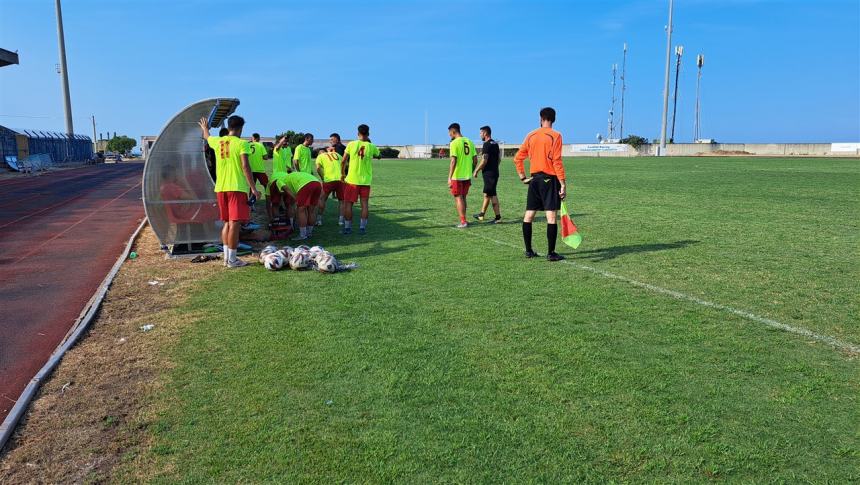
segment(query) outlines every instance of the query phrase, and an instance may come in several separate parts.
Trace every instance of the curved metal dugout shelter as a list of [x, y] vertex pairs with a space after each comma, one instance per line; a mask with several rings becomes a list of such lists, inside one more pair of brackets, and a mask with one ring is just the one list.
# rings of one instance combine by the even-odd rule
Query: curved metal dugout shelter
[[239, 104], [239, 100], [234, 98], [213, 98], [196, 102], [177, 113], [164, 127], [152, 147], [144, 167], [142, 188], [145, 211], [150, 224], [162, 244], [176, 253], [177, 246], [187, 245], [188, 252], [192, 250], [192, 244], [218, 242], [222, 225], [218, 213], [213, 180], [207, 167], [204, 150], [207, 144], [202, 140], [198, 122], [201, 117], [208, 118], [210, 128], [217, 129]]

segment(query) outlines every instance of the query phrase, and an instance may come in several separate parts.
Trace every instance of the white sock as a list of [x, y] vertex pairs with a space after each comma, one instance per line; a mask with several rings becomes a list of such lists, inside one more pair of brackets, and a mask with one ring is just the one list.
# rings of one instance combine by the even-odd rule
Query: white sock
[[225, 248], [227, 262], [230, 263], [234, 262], [236, 259], [236, 255], [237, 249]]
[[303, 237], [307, 237], [307, 227], [300, 227], [300, 236]]
[[365, 229], [367, 225], [367, 219], [361, 219], [360, 222], [360, 227], [361, 229]]
[[307, 236], [310, 237], [313, 235], [314, 226], [307, 226]]
[[227, 266], [228, 262], [229, 262], [230, 250], [225, 246], [224, 245], [223, 252], [223, 262], [224, 266]]
[[344, 222], [344, 218], [343, 216], [339, 216], [339, 220], [338, 218], [340, 224], [342, 224]]
[[344, 222], [344, 226], [346, 229], [350, 229], [352, 225], [352, 221], [350, 220], [345, 220]]
[[291, 218], [289, 220], [289, 225], [292, 227], [294, 227], [294, 220], [295, 219]]

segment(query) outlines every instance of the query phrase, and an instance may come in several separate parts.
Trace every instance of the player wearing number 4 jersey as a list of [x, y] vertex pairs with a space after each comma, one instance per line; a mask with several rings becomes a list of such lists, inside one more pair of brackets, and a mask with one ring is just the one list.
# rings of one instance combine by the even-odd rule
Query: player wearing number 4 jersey
[[224, 222], [221, 236], [224, 249], [224, 265], [232, 268], [248, 265], [237, 258], [237, 253], [241, 224], [248, 221], [250, 214], [248, 203], [248, 190], [257, 198], [260, 194], [256, 188], [249, 161], [250, 149], [247, 142], [240, 139], [245, 120], [235, 115], [227, 119], [228, 135], [221, 137], [209, 137], [209, 124], [207, 118], [200, 118], [199, 123], [203, 137], [216, 154], [216, 164], [217, 178], [215, 189], [221, 218]]
[[374, 144], [369, 141], [369, 126], [361, 123], [358, 127], [357, 140], [352, 141], [347, 145], [343, 161], [343, 211], [344, 223], [343, 234], [352, 234], [353, 205], [360, 199], [361, 209], [360, 233], [365, 234], [369, 213], [369, 201], [372, 179], [372, 158], [380, 158], [380, 151]]
[[469, 139], [461, 135], [461, 129], [459, 123], [453, 123], [448, 127], [449, 135], [452, 140], [449, 147], [451, 160], [448, 177], [448, 185], [455, 200], [455, 204], [460, 223], [457, 227], [462, 228], [468, 227], [466, 216], [467, 205], [466, 200], [469, 190], [474, 167], [477, 163], [477, 156], [474, 143]]

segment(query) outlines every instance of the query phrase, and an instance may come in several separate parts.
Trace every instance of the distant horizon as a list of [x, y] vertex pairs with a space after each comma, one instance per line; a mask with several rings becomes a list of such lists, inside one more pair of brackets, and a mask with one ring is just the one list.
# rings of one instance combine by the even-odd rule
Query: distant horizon
[[[425, 111], [429, 112], [431, 144], [446, 144], [447, 124], [457, 121], [474, 140], [481, 125], [493, 126], [495, 138], [516, 145], [537, 125], [537, 111], [545, 105], [556, 107], [559, 117], [556, 126], [568, 143], [595, 143], [598, 132], [606, 138], [612, 63], [618, 64], [616, 126], [620, 123], [622, 44], [628, 44], [624, 131], [651, 140], [659, 137], [665, 58], [666, 0], [628, 0], [607, 6], [581, 2], [543, 1], [523, 10], [519, 2], [478, 0], [462, 3], [455, 14], [432, 3], [369, 0], [361, 5], [335, 0], [325, 5], [263, 2], [233, 10], [228, 22], [221, 13], [234, 5], [223, 0], [152, 1], [147, 3], [82, 0], [64, 4], [63, 10], [75, 132], [92, 137], [90, 114], [95, 114], [98, 132], [115, 132], [135, 138], [157, 134], [168, 120], [185, 106], [219, 92], [244, 101], [237, 112], [246, 118], [250, 132], [277, 133], [289, 130], [315, 133], [320, 139], [335, 131], [349, 139], [359, 122], [371, 125], [371, 137], [382, 145], [423, 145]], [[693, 142], [697, 53], [705, 56], [702, 84], [702, 138], [724, 143], [835, 143], [860, 141], [860, 45], [857, 41], [860, 3], [852, 0], [688, 0], [676, 2], [673, 44], [686, 46], [680, 75], [676, 142]], [[19, 53], [21, 64], [0, 68], [0, 126], [64, 132], [53, 2], [0, 0], [0, 47]], [[338, 12], [336, 27], [327, 31], [311, 19], [329, 18], [333, 9]], [[235, 33], [236, 24], [253, 26], [221, 46], [211, 42]], [[122, 27], [93, 30], [92, 26], [137, 25], [125, 36]]]

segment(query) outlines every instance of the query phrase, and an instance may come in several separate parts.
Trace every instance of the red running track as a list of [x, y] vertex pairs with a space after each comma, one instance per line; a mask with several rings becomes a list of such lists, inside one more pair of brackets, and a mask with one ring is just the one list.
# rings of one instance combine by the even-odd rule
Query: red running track
[[60, 343], [124, 249], [126, 242], [144, 217], [141, 193], [142, 163], [122, 163], [89, 167], [0, 181], [0, 422], [4, 419], [25, 387]]

